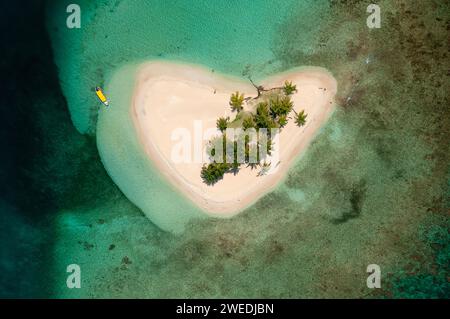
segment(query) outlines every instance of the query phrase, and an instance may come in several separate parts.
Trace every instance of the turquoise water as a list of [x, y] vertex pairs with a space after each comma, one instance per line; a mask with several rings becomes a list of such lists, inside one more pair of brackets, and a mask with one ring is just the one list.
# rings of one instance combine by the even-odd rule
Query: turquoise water
[[[386, 19], [381, 30], [367, 30], [365, 24], [367, 3], [363, 1], [341, 2], [309, 1], [260, 1], [196, 2], [188, 5], [184, 2], [94, 1], [79, 1], [83, 13], [81, 30], [68, 30], [65, 26], [65, 1], [57, 1], [48, 5], [48, 24], [63, 91], [75, 126], [80, 132], [111, 140], [117, 155], [117, 166], [129, 161], [131, 171], [145, 165], [133, 144], [120, 144], [121, 138], [129, 134], [120, 114], [116, 118], [117, 135], [102, 136], [101, 115], [97, 132], [98, 102], [92, 90], [95, 85], [114, 86], [112, 75], [122, 66], [151, 58], [172, 59], [204, 64], [221, 72], [257, 78], [300, 65], [319, 65], [331, 70], [339, 82], [338, 108], [319, 136], [293, 168], [278, 188], [232, 219], [204, 219], [189, 223], [184, 232], [174, 234], [160, 230], [117, 189], [102, 169], [94, 146], [85, 142], [86, 136], [61, 133], [60, 140], [45, 140], [62, 159], [68, 151], [78, 165], [72, 167], [45, 153], [46, 162], [60, 174], [41, 183], [58, 190], [70, 181], [74, 199], [64, 197], [53, 220], [53, 258], [48, 261], [54, 297], [345, 297], [410, 296], [407, 289], [431, 287], [436, 267], [433, 255], [438, 259], [439, 281], [447, 291], [426, 292], [427, 296], [448, 296], [448, 268], [442, 267], [448, 259], [448, 238], [424, 242], [420, 237], [422, 225], [439, 224], [448, 229], [448, 134], [448, 101], [441, 69], [445, 62], [447, 33], [445, 27], [448, 6], [441, 5], [436, 10], [427, 2], [414, 2], [414, 6], [390, 1], [380, 1]], [[137, 194], [147, 188], [161, 191], [161, 199], [169, 197], [176, 207], [184, 202], [180, 196], [171, 197], [167, 184], [159, 185], [159, 177], [134, 176], [142, 181], [135, 185]], [[384, 273], [382, 290], [370, 292], [365, 285], [367, 264], [378, 263]], [[77, 262], [82, 268], [82, 290], [69, 290], [65, 285], [65, 266]], [[156, 213], [165, 204], [162, 200], [153, 203]], [[111, 95], [128, 90], [124, 87], [112, 90]], [[111, 153], [99, 143], [99, 152]], [[364, 63], [370, 54], [372, 63]], [[402, 279], [395, 285], [396, 275]]]
[[[221, 2], [199, 1], [176, 1], [169, 4], [164, 1], [134, 1], [130, 2], [97, 2], [96, 5], [79, 3], [82, 14], [81, 29], [75, 30], [60, 28], [54, 33], [56, 58], [59, 63], [61, 80], [74, 124], [81, 133], [96, 132], [99, 151], [106, 168], [112, 178], [121, 188], [125, 195], [137, 205], [158, 225], [166, 230], [179, 231], [191, 217], [203, 216], [201, 212], [181, 196], [154, 170], [137, 144], [133, 126], [129, 118], [128, 107], [134, 82], [133, 75], [135, 63], [148, 59], [165, 59], [183, 61], [204, 65], [219, 72], [257, 79], [281, 70], [281, 64], [277, 62], [272, 51], [272, 43], [277, 30], [293, 11], [302, 12], [305, 25], [313, 25], [312, 18], [325, 9], [325, 2], [296, 1], [284, 2], [282, 6], [271, 1], [225, 1]], [[102, 85], [113, 102], [107, 112], [102, 110], [96, 127], [98, 101], [91, 90], [98, 85]], [[65, 2], [51, 9], [50, 17], [60, 17], [55, 12], [64, 8]], [[61, 18], [50, 21], [50, 30], [62, 23]], [[302, 32], [314, 37], [314, 32]], [[305, 38], [303, 43], [312, 43]]]
[[49, 29], [52, 37], [56, 61], [59, 67], [62, 86], [67, 99], [74, 124], [81, 133], [94, 132], [98, 102], [91, 92], [95, 86], [104, 84], [118, 66], [131, 62], [157, 58], [179, 60], [201, 64], [227, 74], [240, 75], [245, 74], [257, 78], [280, 70], [280, 62], [275, 57], [272, 49], [273, 41], [277, 31], [284, 21], [294, 12], [299, 13], [304, 26], [299, 32], [303, 35], [297, 46], [307, 51], [315, 35], [313, 25], [320, 23], [320, 18], [327, 8], [327, 1], [308, 1], [288, 0], [280, 4], [275, 1], [244, 1], [235, 0], [231, 1], [129, 1], [78, 1], [82, 14], [81, 29], [69, 29], [65, 27], [65, 8], [71, 1], [60, 1], [48, 7]]
[[111, 103], [109, 107], [100, 111], [97, 127], [97, 144], [102, 161], [108, 173], [128, 198], [140, 208], [157, 225], [166, 231], [181, 232], [188, 221], [194, 217], [203, 217], [202, 212], [176, 191], [152, 165], [137, 138], [136, 132], [130, 114], [130, 102], [132, 98], [135, 77], [136, 65], [129, 65], [120, 68], [114, 75], [112, 79], [106, 83], [106, 88], [110, 94]]

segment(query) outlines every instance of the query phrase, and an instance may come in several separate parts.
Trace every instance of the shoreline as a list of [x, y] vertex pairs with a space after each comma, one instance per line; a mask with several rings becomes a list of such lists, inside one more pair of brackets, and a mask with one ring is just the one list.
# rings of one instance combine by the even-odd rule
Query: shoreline
[[130, 111], [134, 129], [140, 145], [162, 176], [166, 178], [173, 188], [193, 202], [208, 215], [219, 217], [231, 217], [251, 205], [274, 188], [285, 176], [291, 166], [307, 147], [334, 110], [334, 97], [337, 90], [336, 80], [326, 69], [315, 67], [300, 67], [269, 77], [258, 83], [266, 88], [281, 86], [286, 79], [297, 85], [297, 92], [292, 97], [295, 112], [304, 109], [308, 116], [305, 127], [296, 127], [292, 118], [279, 134], [279, 164], [275, 173], [256, 177], [258, 171], [243, 166], [235, 176], [231, 173], [225, 174], [224, 178], [211, 187], [201, 181], [200, 172], [202, 163], [175, 163], [169, 159], [174, 142], [170, 140], [171, 133], [176, 128], [183, 127], [191, 130], [194, 119], [202, 122], [204, 128], [215, 127], [215, 121], [218, 117], [227, 116], [234, 118], [235, 114], [231, 112], [228, 102], [230, 94], [236, 90], [244, 93], [246, 97], [256, 96], [256, 88], [247, 80], [217, 73], [206, 68], [184, 63], [174, 62], [152, 61], [143, 64], [137, 69]]

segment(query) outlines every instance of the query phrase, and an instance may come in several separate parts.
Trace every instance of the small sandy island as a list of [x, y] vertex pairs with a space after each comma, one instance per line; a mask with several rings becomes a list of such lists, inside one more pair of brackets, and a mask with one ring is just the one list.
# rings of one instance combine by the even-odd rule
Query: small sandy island
[[[212, 70], [196, 66], [177, 63], [157, 61], [147, 63], [141, 66], [138, 72], [131, 107], [132, 118], [139, 140], [149, 157], [160, 172], [170, 181], [172, 185], [208, 214], [223, 217], [232, 216], [251, 204], [274, 187], [284, 176], [296, 157], [305, 150], [321, 126], [325, 123], [334, 107], [334, 99], [337, 89], [337, 83], [333, 76], [325, 69], [312, 67], [296, 69], [273, 76], [257, 83], [267, 88], [283, 86], [287, 79], [297, 86], [297, 92], [291, 96], [295, 111], [305, 110], [307, 117], [306, 126], [298, 127], [291, 118], [281, 131], [278, 142], [279, 159], [273, 172], [262, 176], [258, 176], [259, 170], [243, 165], [238, 174], [227, 173], [222, 180], [213, 185], [208, 185], [202, 180], [200, 172], [203, 164], [195, 160], [195, 138], [200, 136], [202, 149], [209, 140], [203, 138], [204, 130], [216, 127], [216, 120], [220, 117], [236, 117], [229, 105], [230, 95], [237, 90], [247, 97], [256, 97], [257, 91], [250, 81], [217, 74]], [[172, 158], [173, 147], [178, 142], [172, 139], [174, 131], [181, 128], [186, 129], [192, 134], [192, 163], [175, 163]], [[199, 132], [195, 127], [195, 121], [202, 126], [203, 131]], [[250, 111], [250, 106], [245, 103], [244, 110]]]

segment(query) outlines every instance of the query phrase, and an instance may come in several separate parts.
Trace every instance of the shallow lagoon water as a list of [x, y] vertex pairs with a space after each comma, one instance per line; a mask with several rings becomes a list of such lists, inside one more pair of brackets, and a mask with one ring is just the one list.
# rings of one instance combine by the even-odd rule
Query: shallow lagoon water
[[[83, 13], [88, 10], [86, 21], [82, 19], [82, 27], [78, 30], [58, 28], [53, 34], [55, 53], [59, 65], [61, 82], [66, 95], [74, 124], [81, 133], [96, 132], [100, 155], [112, 165], [109, 170], [115, 172], [113, 179], [122, 181], [119, 185], [127, 185], [129, 198], [135, 202], [144, 202], [137, 199], [150, 194], [152, 203], [146, 202], [144, 211], [165, 211], [165, 213], [150, 213], [158, 225], [165, 225], [166, 230], [179, 231], [188, 218], [203, 216], [201, 212], [176, 192], [154, 170], [137, 146], [133, 139], [134, 130], [125, 111], [119, 113], [117, 109], [129, 103], [133, 82], [132, 74], [137, 62], [147, 59], [166, 59], [198, 63], [219, 72], [257, 79], [280, 70], [280, 64], [275, 61], [271, 45], [278, 28], [292, 10], [303, 13], [302, 20], [307, 25], [312, 25], [313, 17], [320, 18], [320, 14], [326, 7], [324, 1], [314, 2], [285, 2], [282, 6], [270, 1], [221, 1], [213, 4], [207, 1], [178, 1], [168, 4], [163, 1], [124, 2], [87, 4], [79, 3]], [[114, 122], [109, 116], [96, 126], [98, 101], [90, 92], [94, 87], [101, 84], [108, 92], [113, 104], [107, 114], [114, 113]], [[50, 30], [63, 22], [55, 12], [65, 7], [67, 3], [60, 3], [49, 11], [49, 16], [58, 18], [50, 22]], [[119, 68], [123, 75], [115, 77], [115, 83], [109, 83], [109, 79]], [[178, 217], [180, 210], [186, 211], [183, 220]], [[312, 28], [311, 33], [303, 32], [311, 36], [315, 36]], [[117, 168], [121, 162], [123, 169]], [[305, 37], [304, 43], [309, 43]]]
[[128, 65], [120, 68], [109, 83], [105, 87], [112, 93], [108, 96], [111, 100], [110, 106], [99, 113], [96, 135], [99, 152], [106, 169], [115, 183], [121, 187], [130, 200], [140, 207], [155, 224], [165, 230], [178, 233], [183, 231], [185, 225], [190, 219], [206, 217], [193, 203], [177, 192], [173, 186], [168, 183], [163, 175], [157, 171], [145, 153], [144, 149], [139, 143], [134, 125], [130, 115], [130, 103], [132, 97], [137, 65]]
[[[225, 2], [214, 7], [201, 4], [188, 6], [179, 1], [169, 8], [161, 2], [136, 3], [136, 8], [128, 2], [80, 2], [82, 9], [87, 15], [85, 30], [68, 30], [60, 26], [64, 20], [65, 2], [49, 5], [49, 27], [63, 91], [75, 125], [79, 131], [95, 134], [97, 103], [95, 96], [84, 93], [97, 84], [106, 85], [112, 71], [122, 65], [156, 57], [202, 63], [221, 72], [257, 78], [299, 65], [318, 65], [330, 69], [342, 84], [341, 105], [304, 156], [296, 164], [280, 187], [235, 218], [225, 220], [209, 219], [191, 223], [183, 234], [174, 235], [159, 230], [115, 188], [103, 171], [81, 190], [80, 199], [91, 198], [86, 204], [67, 201], [52, 220], [55, 234], [52, 267], [53, 297], [353, 297], [406, 296], [395, 287], [407, 285], [410, 295], [421, 289], [431, 296], [445, 296], [446, 269], [440, 270], [431, 282], [438, 288], [434, 291], [423, 289], [433, 269], [434, 248], [422, 236], [422, 229], [431, 223], [447, 226], [444, 196], [447, 192], [448, 143], [443, 142], [449, 126], [444, 107], [446, 98], [442, 90], [437, 89], [441, 77], [434, 61], [441, 60], [445, 33], [434, 15], [445, 17], [445, 5], [431, 10], [423, 3], [413, 7], [385, 2], [379, 3], [386, 10], [386, 25], [391, 27], [380, 32], [366, 30], [365, 23], [365, 3], [292, 2], [239, 2], [239, 10], [227, 10]], [[380, 264], [386, 276], [386, 287], [380, 291], [367, 291], [365, 267], [372, 263]], [[83, 289], [69, 291], [65, 286], [65, 266], [75, 262], [83, 267]], [[66, 175], [66, 180], [83, 177], [83, 170], [98, 172], [96, 164], [88, 162]], [[419, 24], [411, 15], [419, 16], [426, 27], [418, 27], [419, 32], [409, 35], [412, 26]], [[416, 53], [418, 44], [434, 49], [423, 53]], [[168, 15], [152, 14], [151, 6], [157, 7]], [[81, 138], [71, 134], [70, 145], [79, 143]], [[154, 23], [158, 27], [145, 32], [141, 31]], [[373, 63], [366, 65], [364, 61], [370, 53]], [[83, 147], [81, 152], [93, 153], [92, 147]], [[87, 193], [99, 194], [97, 199], [88, 197]], [[178, 29], [173, 21], [184, 21]], [[424, 91], [420, 83], [431, 83]], [[126, 42], [120, 41], [125, 32], [128, 37]], [[255, 12], [250, 17], [242, 12]]]
[[79, 5], [82, 9], [82, 27], [78, 29], [69, 29], [65, 27], [66, 16], [58, 13], [64, 12], [69, 1], [62, 1], [50, 6], [48, 11], [49, 25], [63, 89], [68, 99], [73, 122], [80, 132], [95, 132], [96, 100], [88, 92], [97, 85], [102, 84], [118, 66], [128, 63], [158, 58], [184, 61], [203, 65], [227, 74], [252, 76], [255, 80], [261, 76], [274, 73], [280, 66], [271, 47], [279, 27], [293, 11], [301, 14], [300, 18], [304, 26], [301, 32], [304, 36], [298, 47], [306, 50], [312, 41], [307, 37], [314, 37], [317, 32], [313, 26], [318, 23], [327, 5], [327, 1], [284, 1], [282, 5], [272, 1], [234, 1], [171, 1], [170, 4], [164, 1], [80, 1]]

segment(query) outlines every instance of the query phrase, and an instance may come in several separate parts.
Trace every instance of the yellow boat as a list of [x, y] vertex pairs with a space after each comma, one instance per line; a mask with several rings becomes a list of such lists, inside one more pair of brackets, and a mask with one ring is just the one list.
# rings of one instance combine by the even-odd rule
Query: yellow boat
[[103, 104], [107, 106], [109, 105], [109, 101], [108, 100], [104, 94], [101, 88], [100, 87], [96, 87], [96, 93], [98, 97]]

